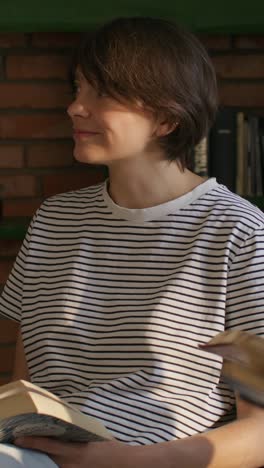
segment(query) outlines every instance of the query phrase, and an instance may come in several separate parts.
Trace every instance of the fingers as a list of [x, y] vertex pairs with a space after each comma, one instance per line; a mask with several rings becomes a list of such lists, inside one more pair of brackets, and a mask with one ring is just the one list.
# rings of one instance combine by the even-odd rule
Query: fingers
[[81, 446], [85, 444], [73, 443], [67, 443], [56, 440], [46, 437], [20, 437], [14, 440], [15, 445], [20, 446], [18, 447], [42, 451], [50, 455], [68, 456], [72, 457], [75, 455], [77, 456], [79, 452]]

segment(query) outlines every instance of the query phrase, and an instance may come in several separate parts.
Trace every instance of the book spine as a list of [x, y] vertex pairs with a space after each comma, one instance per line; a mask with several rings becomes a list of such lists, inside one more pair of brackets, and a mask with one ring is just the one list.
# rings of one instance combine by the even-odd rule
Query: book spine
[[256, 195], [258, 196], [262, 196], [263, 194], [263, 186], [262, 167], [261, 155], [260, 140], [260, 134], [259, 119], [260, 118], [256, 117]]
[[225, 185], [234, 192], [236, 192], [236, 170], [237, 148], [237, 122], [236, 111], [230, 108], [223, 108], [218, 111], [215, 123], [210, 132], [209, 149], [209, 175], [216, 177], [217, 181]]
[[194, 172], [198, 175], [202, 176], [203, 177], [208, 175], [208, 139], [209, 138], [205, 137], [199, 142], [199, 144], [195, 146], [194, 153]]
[[257, 139], [258, 130], [257, 123], [257, 119], [255, 116], [251, 115], [249, 117], [249, 130], [250, 134], [249, 143], [249, 152], [250, 174], [249, 173], [250, 180], [250, 195], [254, 197], [257, 193], [256, 179], [257, 179]]
[[262, 186], [262, 195], [263, 195], [264, 177], [264, 120], [263, 118], [259, 118], [259, 132], [260, 150], [261, 168]]
[[247, 157], [247, 196], [253, 196], [252, 183], [252, 156], [251, 152], [252, 144], [251, 139], [252, 141], [252, 133], [250, 123], [250, 119], [248, 116], [248, 122], [247, 129], [248, 127], [247, 138], [247, 153], [246, 159]]
[[238, 112], [237, 115], [237, 162], [236, 185], [236, 193], [242, 196], [246, 194], [246, 176], [245, 155], [245, 148], [244, 141], [245, 137], [244, 114], [243, 112]]
[[246, 196], [248, 195], [249, 188], [248, 181], [248, 144], [249, 132], [248, 121], [246, 117], [245, 116], [244, 122], [243, 133], [244, 133], [243, 137], [244, 153], [243, 151], [244, 161], [244, 191], [243, 195]]

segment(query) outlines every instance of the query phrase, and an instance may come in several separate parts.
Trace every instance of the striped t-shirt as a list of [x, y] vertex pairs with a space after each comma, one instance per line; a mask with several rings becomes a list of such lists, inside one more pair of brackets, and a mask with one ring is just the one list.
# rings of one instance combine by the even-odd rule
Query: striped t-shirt
[[101, 420], [118, 440], [132, 444], [149, 444], [192, 435], [218, 426], [234, 418], [234, 393], [220, 378], [222, 363], [220, 358], [198, 349], [198, 344], [206, 342], [217, 333], [229, 328], [243, 329], [258, 334], [264, 334], [264, 250], [263, 235], [264, 215], [260, 210], [213, 180], [209, 179], [185, 195], [161, 205], [144, 209], [127, 209], [116, 205], [109, 196], [106, 183], [51, 197], [44, 202], [34, 217], [1, 299], [0, 310], [4, 315], [21, 322], [24, 344], [32, 381], [64, 398], [84, 412]]

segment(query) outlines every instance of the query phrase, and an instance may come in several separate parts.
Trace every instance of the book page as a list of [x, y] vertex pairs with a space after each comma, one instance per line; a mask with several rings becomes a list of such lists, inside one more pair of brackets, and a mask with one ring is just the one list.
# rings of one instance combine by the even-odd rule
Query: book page
[[17, 415], [0, 421], [0, 443], [13, 443], [15, 438], [21, 436], [39, 436], [54, 437], [60, 440], [65, 441], [77, 442], [100, 441], [105, 440], [103, 437], [99, 436], [72, 424], [66, 422], [52, 416], [32, 413]]

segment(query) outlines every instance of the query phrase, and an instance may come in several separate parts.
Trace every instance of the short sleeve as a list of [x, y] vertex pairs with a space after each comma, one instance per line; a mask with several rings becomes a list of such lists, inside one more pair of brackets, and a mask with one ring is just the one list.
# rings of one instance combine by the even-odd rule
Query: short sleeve
[[32, 232], [34, 223], [37, 216], [38, 211], [33, 218], [31, 222], [26, 235], [19, 252], [14, 263], [12, 270], [9, 276], [0, 299], [0, 313], [1, 315], [16, 321], [21, 322], [22, 306], [23, 289], [24, 279], [24, 273], [26, 269], [27, 256]]
[[237, 249], [229, 271], [227, 289], [226, 312], [226, 329], [237, 329], [250, 332], [264, 337], [264, 227], [255, 229], [251, 232]]

